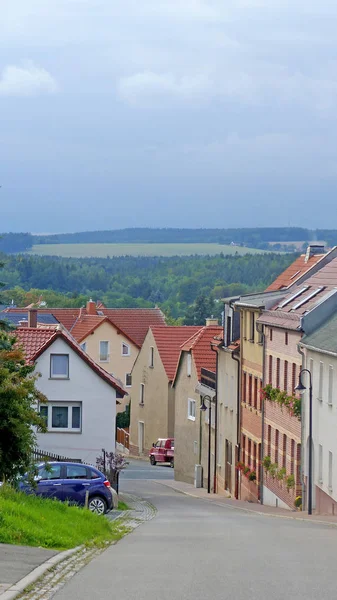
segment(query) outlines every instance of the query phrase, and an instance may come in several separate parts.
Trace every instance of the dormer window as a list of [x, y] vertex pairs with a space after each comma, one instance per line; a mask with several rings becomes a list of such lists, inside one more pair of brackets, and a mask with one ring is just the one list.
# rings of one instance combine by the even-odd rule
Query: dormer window
[[122, 356], [130, 356], [131, 352], [130, 351], [130, 346], [128, 344], [124, 343], [122, 343]]
[[192, 357], [190, 353], [188, 354], [187, 355], [187, 376], [189, 377], [191, 376], [192, 368]]

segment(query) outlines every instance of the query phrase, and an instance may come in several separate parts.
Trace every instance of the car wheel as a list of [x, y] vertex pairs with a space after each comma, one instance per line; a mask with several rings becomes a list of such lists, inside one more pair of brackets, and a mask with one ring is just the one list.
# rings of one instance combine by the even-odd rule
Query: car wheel
[[174, 460], [172, 460], [170, 464], [171, 468], [174, 468]]
[[154, 466], [156, 465], [156, 461], [154, 456], [152, 455], [151, 454], [150, 461], [151, 465]]
[[105, 500], [103, 498], [99, 497], [93, 497], [89, 499], [89, 502], [88, 507], [90, 511], [98, 515], [103, 515], [107, 510], [107, 504]]

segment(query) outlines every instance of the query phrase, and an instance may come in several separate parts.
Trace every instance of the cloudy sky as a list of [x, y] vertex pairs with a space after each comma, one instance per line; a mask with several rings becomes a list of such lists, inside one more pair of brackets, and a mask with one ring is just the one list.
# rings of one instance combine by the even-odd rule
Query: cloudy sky
[[157, 0], [0, 0], [0, 231], [58, 232], [142, 226], [181, 227], [225, 227], [291, 225], [337, 228], [337, 0]]

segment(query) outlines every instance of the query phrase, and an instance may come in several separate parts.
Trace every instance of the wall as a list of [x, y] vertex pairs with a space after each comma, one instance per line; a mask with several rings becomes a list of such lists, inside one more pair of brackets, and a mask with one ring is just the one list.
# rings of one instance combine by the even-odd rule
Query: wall
[[[175, 479], [189, 483], [194, 483], [194, 476], [195, 466], [199, 461], [200, 417], [200, 395], [194, 391], [199, 381], [198, 380], [193, 360], [192, 361], [192, 369], [190, 378], [187, 375], [187, 352], [184, 352], [181, 361], [177, 378], [175, 384]], [[196, 401], [195, 421], [188, 419], [188, 397]]]
[[[217, 395], [218, 403], [218, 441], [217, 492], [224, 495], [227, 490], [233, 497], [235, 494], [236, 462], [236, 447], [238, 443], [237, 434], [237, 392], [239, 383], [238, 374], [238, 363], [232, 357], [232, 353], [230, 350], [220, 349], [218, 361], [218, 391]], [[231, 468], [227, 465], [226, 440], [231, 443], [232, 451], [232, 463]]]
[[[80, 343], [86, 342], [86, 351], [91, 358], [104, 369], [111, 374], [120, 379], [124, 387], [126, 383], [126, 374], [131, 372], [135, 361], [138, 355], [139, 349], [127, 338], [122, 334], [118, 334], [116, 328], [106, 320], [91, 334]], [[100, 361], [100, 341], [109, 341], [109, 358], [108, 362], [104, 361]], [[118, 412], [125, 410], [125, 406], [130, 402], [131, 388], [126, 388], [129, 394], [120, 399], [121, 403], [117, 408]], [[122, 356], [122, 344], [125, 343], [130, 347], [130, 356]]]
[[[318, 352], [307, 350], [305, 367], [312, 371], [313, 391], [313, 447], [314, 451], [313, 480], [314, 487], [313, 494], [313, 505], [317, 512], [332, 514], [337, 514], [337, 403], [337, 357], [328, 355]], [[303, 396], [303, 438], [306, 450], [303, 468], [305, 480], [307, 483], [308, 471], [309, 398], [308, 391]], [[332, 391], [332, 404], [329, 406], [329, 367], [333, 368]], [[333, 456], [332, 473], [332, 485], [329, 487], [329, 451]], [[320, 389], [319, 382], [321, 361], [323, 365], [323, 377], [322, 400], [320, 400]], [[319, 445], [322, 445], [322, 473], [320, 473], [319, 456]], [[303, 381], [307, 386], [308, 380], [304, 374]]]
[[[172, 412], [174, 416], [174, 394], [169, 391], [169, 382], [157, 348], [153, 334], [151, 330], [149, 330], [134, 366], [132, 374], [131, 411], [130, 434], [130, 452], [135, 455], [139, 454], [138, 425], [140, 421], [144, 423], [144, 450], [143, 454], [147, 455], [153, 443], [159, 438], [172, 437], [174, 429], [174, 423], [172, 423]], [[140, 385], [144, 383], [144, 405], [140, 405]], [[154, 349], [154, 367], [150, 367], [150, 350], [152, 346]]]
[[[49, 401], [68, 401], [82, 402], [82, 433], [55, 432], [43, 434], [37, 434], [38, 446], [43, 450], [63, 455], [72, 458], [80, 458], [84, 461], [95, 465], [97, 456], [101, 453], [102, 447], [109, 451], [115, 451], [115, 445], [116, 391], [97, 374], [61, 339], [57, 339], [38, 359], [36, 363], [36, 371], [43, 375], [37, 379], [37, 386], [47, 397]], [[50, 356], [54, 353], [69, 354], [69, 379], [65, 380], [59, 379], [50, 379]]]

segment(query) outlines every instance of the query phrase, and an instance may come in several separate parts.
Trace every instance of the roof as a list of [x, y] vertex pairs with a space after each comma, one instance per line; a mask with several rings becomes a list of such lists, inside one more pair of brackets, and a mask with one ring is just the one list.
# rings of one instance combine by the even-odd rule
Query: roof
[[304, 335], [301, 341], [301, 344], [320, 350], [324, 352], [333, 353], [337, 355], [337, 314], [334, 314], [331, 318], [326, 321], [322, 326], [317, 329], [312, 333], [308, 335]]
[[195, 334], [199, 332], [202, 327], [194, 326], [152, 326], [151, 330], [155, 339], [157, 347], [159, 353], [169, 381], [173, 381], [176, 370], [180, 354], [181, 346], [185, 341]]
[[[166, 325], [164, 315], [159, 308], [106, 308], [101, 305], [95, 308], [102, 314], [89, 316], [108, 317], [113, 325], [130, 339], [134, 344], [140, 348], [145, 338], [150, 326], [161, 325]], [[78, 319], [88, 315], [86, 308], [44, 308], [38, 310], [38, 319], [40, 319], [40, 315], [47, 314], [51, 314], [67, 329], [71, 331]], [[13, 308], [9, 308], [4, 312], [11, 313], [22, 312], [22, 309]]]
[[[181, 346], [181, 352], [191, 352], [197, 373], [198, 380], [201, 381], [201, 367], [214, 372], [216, 369], [216, 352], [211, 349], [211, 342], [216, 346], [214, 338], [221, 333], [223, 330], [221, 326], [204, 326]], [[176, 378], [178, 370], [179, 363], [174, 377]]]
[[126, 393], [121, 382], [103, 369], [81, 349], [79, 345], [71, 335], [65, 330], [59, 327], [52, 329], [50, 327], [42, 328], [33, 328], [23, 327], [16, 329], [14, 334], [23, 347], [27, 362], [31, 363], [35, 361], [56, 339], [60, 338], [64, 340], [90, 368], [94, 371], [120, 394], [124, 396]]
[[326, 253], [321, 253], [319, 254], [315, 254], [311, 256], [306, 260], [306, 254], [303, 254], [299, 257], [282, 273], [278, 276], [275, 280], [265, 291], [274, 291], [279, 290], [285, 288], [294, 283], [297, 279], [301, 277], [306, 273], [324, 257]]
[[85, 315], [87, 314], [78, 317], [71, 329], [71, 334], [79, 343], [99, 327], [102, 323], [106, 322], [110, 323], [109, 319], [103, 316], [93, 315]]
[[301, 319], [299, 314], [293, 313], [286, 313], [281, 310], [276, 310], [272, 311], [264, 311], [257, 321], [258, 323], [262, 323], [266, 325], [283, 328], [293, 330], [299, 330], [301, 326]]
[[[28, 312], [5, 312], [0, 314], [0, 318], [4, 320], [10, 321], [13, 325], [18, 325], [21, 320], [25, 320], [28, 321]], [[38, 323], [45, 325], [58, 325], [58, 320], [51, 314], [42, 314], [38, 313]]]

